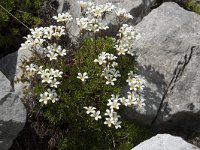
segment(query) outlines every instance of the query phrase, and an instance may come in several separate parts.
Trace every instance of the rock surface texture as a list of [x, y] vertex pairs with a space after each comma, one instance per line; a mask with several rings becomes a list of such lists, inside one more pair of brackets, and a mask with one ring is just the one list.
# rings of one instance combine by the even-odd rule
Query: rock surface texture
[[179, 126], [196, 130], [199, 126], [200, 120], [200, 23], [200, 16], [192, 12], [187, 11], [177, 5], [176, 3], [168, 2], [169, 3], [164, 3], [159, 7], [151, 11], [148, 16], [144, 17], [140, 23], [136, 25], [136, 30], [142, 34], [141, 39], [136, 42], [134, 48], [137, 52], [137, 60], [140, 67], [140, 72], [138, 73], [145, 77], [148, 83], [147, 87], [144, 92], [145, 98], [147, 99], [145, 110], [136, 111], [139, 113], [129, 113], [129, 117], [135, 119], [142, 121], [148, 124], [160, 124], [164, 123], [168, 125]]
[[24, 56], [28, 57], [30, 53], [20, 50], [19, 51], [8, 55], [0, 60], [0, 150], [5, 150], [9, 148], [12, 144], [13, 140], [17, 137], [18, 133], [22, 130], [26, 122], [26, 110], [23, 104], [20, 99], [21, 96], [22, 98], [23, 84], [18, 83], [14, 83], [15, 78], [19, 76], [21, 74], [21, 70], [16, 66], [19, 66]]
[[188, 143], [181, 138], [179, 137], [174, 136], [167, 134], [159, 134], [141, 143], [132, 149], [133, 150], [199, 150], [199, 148], [193, 145]]

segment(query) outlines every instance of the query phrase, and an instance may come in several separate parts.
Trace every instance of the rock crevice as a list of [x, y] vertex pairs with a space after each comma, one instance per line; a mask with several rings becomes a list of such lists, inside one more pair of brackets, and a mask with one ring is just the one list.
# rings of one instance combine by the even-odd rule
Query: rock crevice
[[161, 100], [160, 105], [157, 112], [155, 116], [155, 118], [153, 118], [152, 123], [153, 124], [155, 123], [157, 118], [158, 118], [159, 113], [161, 113], [161, 109], [166, 107], [167, 105], [166, 97], [172, 92], [173, 92], [174, 87], [176, 86], [176, 82], [180, 79], [183, 74], [185, 67], [187, 66], [191, 59], [195, 50], [196, 50], [200, 47], [196, 46], [191, 46], [193, 47], [189, 47], [187, 51], [188, 53], [185, 54], [180, 61], [179, 60], [175, 68], [172, 79], [171, 80], [165, 91]]

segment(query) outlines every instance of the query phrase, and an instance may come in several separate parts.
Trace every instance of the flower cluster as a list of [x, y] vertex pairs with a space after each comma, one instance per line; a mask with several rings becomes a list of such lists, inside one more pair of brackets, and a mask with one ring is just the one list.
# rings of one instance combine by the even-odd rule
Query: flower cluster
[[53, 45], [46, 46], [48, 47], [43, 49], [45, 51], [43, 52], [47, 54], [46, 55], [49, 59], [50, 61], [55, 60], [57, 60], [57, 57], [60, 56], [62, 57], [66, 55], [67, 50], [66, 49], [62, 49], [61, 46], [54, 43]]
[[[134, 107], [141, 108], [145, 106], [145, 100], [142, 96], [143, 89], [145, 86], [146, 80], [145, 82], [144, 78], [138, 75], [133, 74], [133, 71], [129, 71], [131, 72], [128, 75], [128, 77], [127, 81], [130, 87], [130, 91], [127, 92], [127, 98], [112, 94], [110, 99], [108, 99], [107, 107], [108, 105], [110, 108], [111, 109], [106, 109], [106, 112], [103, 114], [106, 116], [105, 119], [104, 124], [107, 124], [110, 128], [113, 124], [116, 129], [121, 128], [121, 121], [119, 121], [120, 116], [117, 112], [118, 109], [119, 111], [120, 105], [128, 106], [129, 107], [133, 106]], [[90, 106], [88, 107], [83, 107], [88, 110], [87, 111], [86, 113], [88, 114], [93, 113], [91, 114], [95, 113], [95, 107]], [[100, 114], [101, 113], [97, 114], [100, 115]], [[101, 115], [100, 118], [102, 118]], [[97, 120], [96, 118], [95, 120]]]
[[128, 13], [126, 9], [118, 8], [116, 11], [117, 18], [119, 22], [123, 22], [128, 20], [129, 19], [133, 19], [133, 17], [129, 12]]
[[116, 129], [121, 128], [121, 121], [119, 121], [120, 115], [117, 115], [119, 114], [115, 111], [118, 110], [120, 105], [121, 105], [120, 102], [121, 97], [120, 99], [119, 96], [120, 95], [116, 95], [112, 94], [110, 99], [108, 99], [107, 107], [108, 105], [110, 108], [111, 109], [107, 109], [105, 114], [103, 115], [108, 116], [104, 119], [107, 120], [103, 123], [108, 125], [108, 127], [111, 127], [111, 125], [114, 125]]
[[60, 83], [57, 79], [57, 78], [61, 78], [63, 73], [63, 72], [56, 69], [55, 71], [52, 67], [51, 69], [46, 69], [42, 70], [42, 68], [38, 73], [41, 77], [42, 81], [40, 82], [45, 83], [47, 83], [51, 86], [49, 87], [56, 88], [57, 88]]
[[[38, 66], [31, 63], [31, 64], [26, 66], [26, 69], [28, 76], [32, 76], [36, 74], [40, 75], [41, 79], [42, 79], [41, 81], [42, 83], [46, 83], [52, 88], [57, 88], [60, 83], [57, 79], [62, 77], [63, 72], [59, 71], [58, 69], [54, 70], [53, 68], [49, 69], [43, 69], [43, 66], [38, 67]], [[47, 89], [47, 91], [42, 94], [40, 94], [40, 98], [39, 102], [44, 102], [42, 103], [47, 104], [47, 101], [51, 100], [53, 104], [54, 103], [59, 100], [56, 92], [54, 89]]]
[[65, 27], [63, 26], [51, 26], [49, 27], [43, 27], [32, 29], [30, 29], [31, 33], [32, 34], [30, 34], [25, 37], [26, 41], [25, 42], [21, 44], [21, 49], [32, 49], [41, 50], [43, 46], [43, 45], [48, 44], [48, 40], [51, 40], [53, 37], [57, 39], [61, 37], [61, 36], [66, 34], [65, 31]]
[[137, 92], [142, 92], [144, 87], [145, 87], [145, 83], [146, 83], [145, 79], [141, 76], [139, 75], [133, 74], [132, 70], [128, 75], [128, 77], [127, 81], [129, 86], [130, 86], [130, 90], [132, 91], [132, 90], [136, 92], [139, 91]]
[[[111, 95], [111, 97], [108, 101], [107, 107], [108, 106], [110, 106], [110, 109], [106, 109], [106, 113], [103, 115], [107, 116], [105, 118], [104, 124], [107, 124], [109, 128], [110, 127], [113, 125], [114, 125], [116, 129], [121, 128], [121, 121], [119, 121], [120, 116], [118, 114], [115, 110], [119, 109], [119, 104], [120, 106], [119, 99], [120, 101], [119, 95]], [[86, 108], [86, 113], [90, 115], [90, 116], [95, 118], [96, 122], [97, 121], [103, 117], [101, 116], [100, 115], [100, 111], [94, 111], [97, 109], [94, 107], [90, 106], [88, 107], [84, 107], [85, 110]]]
[[40, 93], [40, 98], [39, 102], [44, 102], [42, 103], [47, 104], [49, 100], [50, 101], [53, 103], [54, 103], [59, 100], [58, 97], [58, 96], [55, 90], [47, 89], [47, 92], [45, 92], [41, 94]]
[[65, 13], [58, 14], [58, 16], [53, 16], [53, 20], [54, 19], [58, 22], [63, 22], [68, 23], [73, 20], [72, 16], [67, 12]]
[[130, 26], [126, 24], [123, 24], [119, 31], [118, 38], [119, 36], [119, 38], [116, 45], [115, 46], [116, 51], [117, 49], [118, 55], [125, 55], [126, 53], [131, 55], [132, 56], [134, 55], [134, 51], [133, 51], [132, 47], [134, 43], [134, 41], [140, 38], [140, 34], [138, 34], [135, 30], [133, 26]]
[[144, 104], [145, 99], [143, 98], [142, 93], [146, 83], [145, 79], [142, 76], [134, 74], [133, 73], [131, 70], [130, 73], [128, 75], [128, 79], [125, 81], [127, 81], [130, 88], [130, 91], [126, 93], [128, 93], [128, 99], [123, 101], [123, 104], [126, 106], [137, 106], [139, 108], [143, 107], [144, 105], [145, 107], [145, 102]]
[[[60, 72], [57, 68], [56, 70], [52, 68], [50, 69], [43, 69], [43, 66], [38, 67], [38, 66], [31, 63], [31, 64], [26, 66], [26, 69], [28, 76], [32, 76], [36, 74], [40, 75], [41, 79], [42, 84], [43, 83], [46, 83], [50, 86], [48, 87], [54, 88], [58, 88], [58, 85], [61, 83], [58, 80], [58, 78], [61, 78], [63, 73], [61, 70]], [[47, 101], [50, 100], [54, 103], [54, 102], [58, 101], [57, 95], [55, 90], [54, 89], [52, 90], [48, 89], [47, 92], [45, 92], [39, 96], [42, 98], [38, 101], [40, 102], [44, 102], [44, 104], [47, 104]]]
[[81, 10], [83, 17], [81, 18], [76, 18], [77, 24], [80, 28], [80, 30], [85, 30], [90, 31], [95, 33], [100, 31], [101, 30], [105, 30], [109, 28], [105, 22], [103, 22], [103, 20], [105, 16], [105, 14], [112, 11], [115, 7], [115, 6], [110, 3], [106, 3], [105, 5], [95, 5], [95, 3], [91, 2], [87, 2], [79, 1], [78, 3], [80, 4]]
[[[66, 34], [66, 26], [54, 26], [52, 25], [48, 27], [43, 27], [32, 29], [30, 30], [31, 34], [27, 35], [25, 43], [21, 44], [21, 48], [24, 49], [30, 49], [35, 50], [46, 57], [51, 61], [59, 59], [58, 58], [58, 56], [62, 57], [66, 55], [67, 54], [67, 50], [62, 48], [61, 46], [54, 43], [52, 43], [53, 39], [57, 40], [62, 36]], [[31, 65], [26, 66], [27, 75], [30, 76], [37, 75], [35, 74], [40, 75], [41, 81], [43, 84], [47, 84], [46, 88], [47, 87], [48, 87], [47, 91], [42, 94], [40, 94], [40, 98], [39, 102], [43, 102], [45, 105], [50, 99], [53, 103], [57, 101], [58, 101], [58, 99], [57, 94], [55, 89], [57, 89], [60, 82], [58, 79], [63, 77], [62, 76], [63, 72], [57, 69], [49, 68], [43, 68], [43, 66], [38, 66], [33, 64], [29, 64]], [[63, 13], [56, 16], [52, 17], [58, 21], [56, 22], [63, 22], [68, 23], [73, 19], [69, 13]]]
[[107, 52], [103, 52], [99, 54], [97, 59], [94, 60], [94, 62], [98, 63], [103, 67], [102, 76], [104, 76], [107, 81], [106, 80], [106, 84], [109, 84], [114, 85], [114, 82], [118, 80], [116, 79], [121, 76], [118, 70], [115, 69], [115, 68], [118, 64], [115, 60], [118, 58], [112, 54], [106, 53]]
[[100, 111], [95, 111], [96, 107], [88, 106], [90, 107], [85, 107], [83, 108], [87, 110], [86, 113], [90, 115], [91, 117], [95, 117], [93, 118], [97, 121], [102, 118], [100, 115]]

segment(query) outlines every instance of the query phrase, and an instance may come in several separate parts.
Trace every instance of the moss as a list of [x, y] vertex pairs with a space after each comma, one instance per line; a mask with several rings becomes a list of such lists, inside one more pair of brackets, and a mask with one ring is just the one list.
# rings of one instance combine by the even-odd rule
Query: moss
[[200, 15], [200, 4], [197, 3], [192, 0], [189, 0], [186, 5], [186, 8], [194, 12], [195, 12]]
[[[38, 12], [40, 8], [43, 1], [44, 0], [1, 0], [0, 3], [1, 7], [0, 8], [0, 46], [2, 49], [6, 47], [10, 47], [11, 48], [16, 47], [16, 42], [18, 46], [21, 43], [17, 43], [21, 40], [22, 35], [23, 37], [22, 33], [25, 33], [28, 29], [21, 25], [16, 19], [12, 17], [9, 13], [13, 14], [14, 16], [25, 24], [29, 27], [32, 27], [37, 26], [41, 23], [41, 19], [39, 18], [39, 14]], [[5, 11], [2, 7], [3, 7], [8, 11], [8, 12]]]

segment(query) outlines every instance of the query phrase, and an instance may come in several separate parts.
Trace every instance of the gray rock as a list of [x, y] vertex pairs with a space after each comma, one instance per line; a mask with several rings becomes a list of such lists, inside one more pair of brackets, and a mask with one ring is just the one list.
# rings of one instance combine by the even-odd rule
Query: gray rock
[[22, 130], [25, 123], [26, 117], [26, 110], [23, 105], [19, 98], [16, 94], [11, 92], [12, 90], [12, 88], [10, 82], [4, 75], [0, 70], [0, 148], [1, 150], [5, 150], [9, 148], [12, 144], [13, 139], [15, 139], [19, 132]]
[[192, 12], [187, 11], [177, 5], [176, 3], [168, 2], [169, 3], [164, 3], [158, 8], [153, 10], [136, 26], [136, 30], [142, 34], [142, 38], [136, 42], [134, 48], [137, 53], [137, 60], [140, 68], [138, 73], [144, 76], [148, 82], [147, 87], [144, 91], [145, 98], [147, 99], [145, 109], [136, 111], [128, 110], [128, 117], [137, 120], [142, 121], [148, 124], [154, 123], [159, 124], [168, 122], [168, 124], [186, 126], [194, 128], [199, 127], [200, 119], [200, 73], [199, 69], [200, 63], [200, 23], [200, 16]]
[[12, 144], [12, 142], [17, 136], [19, 132], [23, 129], [26, 119], [26, 110], [24, 107], [23, 103], [22, 103], [17, 95], [13, 93], [7, 93], [4, 97], [0, 99], [0, 139], [0, 148], [1, 150], [5, 150], [9, 148]]
[[188, 143], [181, 138], [179, 137], [174, 136], [167, 134], [159, 134], [141, 143], [132, 149], [133, 150], [199, 150], [199, 148], [189, 143]]
[[11, 89], [10, 81], [8, 80], [4, 74], [0, 71], [0, 97], [1, 99], [1, 96], [4, 96], [4, 94], [1, 94], [1, 92], [3, 93], [7, 93], [5, 92], [9, 93]]
[[13, 83], [17, 80], [16, 79], [21, 77], [22, 73], [22, 71], [20, 67], [22, 65], [22, 61], [24, 60], [28, 60], [32, 55], [31, 51], [27, 49], [26, 50], [22, 49], [17, 50], [19, 51], [9, 54], [1, 59], [0, 60], [0, 71], [8, 78], [11, 83], [12, 89], [12, 91], [16, 91], [14, 92], [21, 97], [23, 96], [23, 90], [22, 90], [25, 86], [25, 84], [20, 82]]
[[17, 56], [18, 56], [17, 52], [15, 52], [10, 54], [9, 54], [1, 59], [0, 60], [0, 71], [12, 82], [14, 79], [15, 74], [16, 70], [17, 62]]
[[16, 138], [19, 133], [23, 128], [26, 122], [26, 114], [27, 116], [26, 110], [20, 98], [23, 97], [23, 90], [26, 84], [22, 84], [21, 82], [15, 83], [14, 81], [22, 75], [22, 71], [19, 66], [21, 65], [23, 59], [27, 59], [31, 56], [31, 52], [27, 50], [21, 50], [21, 49], [14, 53], [8, 55], [0, 60], [0, 148], [1, 150], [5, 150], [9, 148], [12, 144], [13, 140]]

